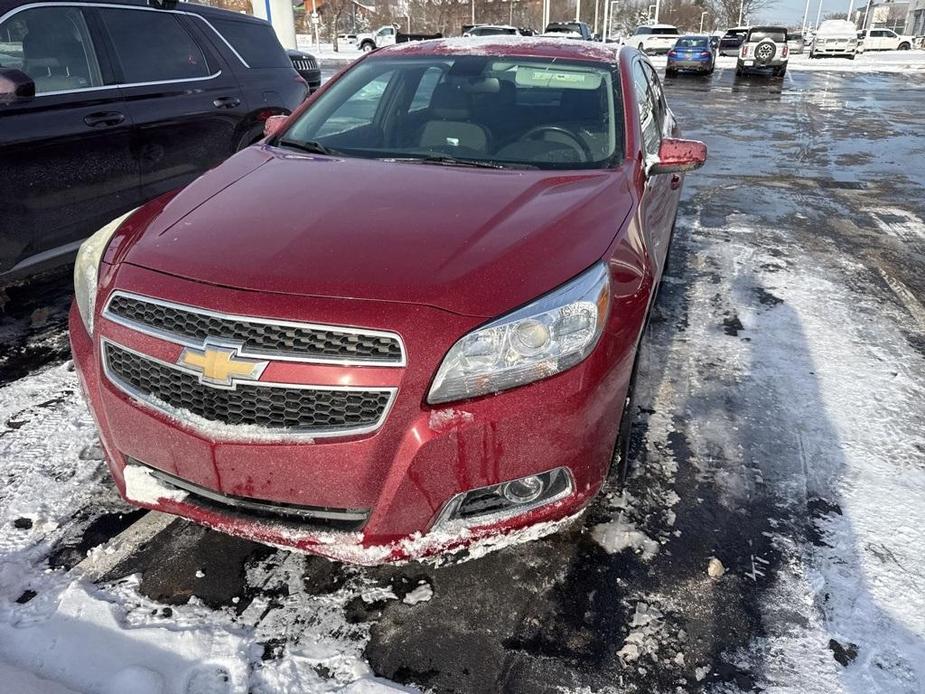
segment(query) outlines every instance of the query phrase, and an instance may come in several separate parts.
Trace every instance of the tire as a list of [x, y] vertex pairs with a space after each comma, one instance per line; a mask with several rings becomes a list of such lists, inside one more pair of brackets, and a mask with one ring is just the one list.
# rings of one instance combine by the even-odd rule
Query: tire
[[360, 49], [363, 53], [368, 53], [375, 50], [375, 44], [369, 41], [366, 41], [361, 44]]
[[910, 44], [906, 42], [899, 44], [897, 51], [898, 50], [903, 51], [910, 50], [911, 48]]
[[666, 78], [669, 77], [674, 77], [678, 74], [677, 70], [673, 69], [666, 68], [665, 73]]
[[786, 73], [787, 67], [785, 64], [774, 69], [773, 77], [778, 78], [783, 78]]
[[848, 56], [848, 59], [853, 61], [855, 59], [856, 55], [857, 54], [853, 53]]
[[809, 53], [808, 58], [811, 59], [816, 59], [819, 57], [811, 50]]
[[233, 152], [238, 152], [260, 141], [264, 136], [264, 123], [256, 123], [248, 128], [239, 138], [235, 144]]
[[738, 64], [735, 71], [735, 75], [738, 77], [742, 77], [745, 73], [743, 66], [740, 64]]

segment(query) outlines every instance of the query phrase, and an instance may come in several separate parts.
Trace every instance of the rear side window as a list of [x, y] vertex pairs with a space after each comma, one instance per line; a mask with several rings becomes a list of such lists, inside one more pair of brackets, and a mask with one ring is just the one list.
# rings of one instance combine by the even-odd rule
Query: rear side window
[[102, 9], [101, 14], [114, 46], [122, 68], [124, 82], [131, 83], [169, 81], [207, 77], [211, 74], [203, 52], [172, 13], [136, 10]]
[[777, 43], [782, 43], [787, 41], [787, 34], [785, 29], [771, 28], [755, 28], [750, 31], [748, 42], [757, 42], [768, 39]]
[[277, 68], [292, 67], [291, 62], [278, 40], [271, 26], [267, 24], [248, 21], [241, 21], [221, 19], [209, 20], [251, 68]]
[[670, 35], [674, 36], [679, 35], [679, 31], [677, 28], [663, 27], [654, 27], [651, 31], [652, 34], [659, 35]]
[[102, 81], [96, 54], [83, 14], [79, 8], [41, 7], [22, 10], [0, 24], [0, 67], [20, 69], [34, 80], [37, 94], [61, 91], [70, 91], [100, 86]]

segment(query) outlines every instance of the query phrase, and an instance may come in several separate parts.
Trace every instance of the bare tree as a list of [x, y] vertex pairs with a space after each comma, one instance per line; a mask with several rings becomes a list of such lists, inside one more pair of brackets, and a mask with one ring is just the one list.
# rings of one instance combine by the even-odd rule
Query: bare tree
[[735, 26], [739, 24], [740, 20], [744, 23], [748, 22], [748, 18], [754, 16], [758, 11], [766, 9], [776, 4], [776, 0], [708, 0], [708, 6], [713, 12], [716, 18], [716, 25], [721, 27], [726, 26]]

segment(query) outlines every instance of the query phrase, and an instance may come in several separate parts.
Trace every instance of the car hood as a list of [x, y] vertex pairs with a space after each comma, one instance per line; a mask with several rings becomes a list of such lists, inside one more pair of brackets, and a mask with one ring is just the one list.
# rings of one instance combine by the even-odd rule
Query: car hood
[[426, 304], [460, 314], [488, 317], [498, 315], [545, 293], [584, 270], [603, 256], [632, 208], [634, 199], [622, 170], [567, 172], [473, 169], [436, 165], [313, 156], [265, 146], [248, 148], [187, 187], [155, 215], [122, 256], [122, 262], [205, 283], [255, 291]]

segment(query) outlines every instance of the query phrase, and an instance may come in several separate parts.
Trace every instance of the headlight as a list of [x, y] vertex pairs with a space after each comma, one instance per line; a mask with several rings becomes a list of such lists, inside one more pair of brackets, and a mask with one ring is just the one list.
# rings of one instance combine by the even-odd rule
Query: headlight
[[428, 397], [428, 403], [435, 404], [470, 398], [500, 391], [542, 379], [564, 371], [582, 361], [596, 345], [606, 320], [610, 298], [609, 276], [606, 264], [600, 263], [573, 280], [528, 305], [465, 336], [452, 347], [438, 370]]
[[93, 327], [93, 319], [97, 290], [99, 265], [103, 255], [111, 239], [121, 224], [135, 210], [133, 210], [111, 222], [97, 231], [80, 246], [75, 263], [74, 276], [75, 299], [83, 322], [88, 333], [92, 335]]

